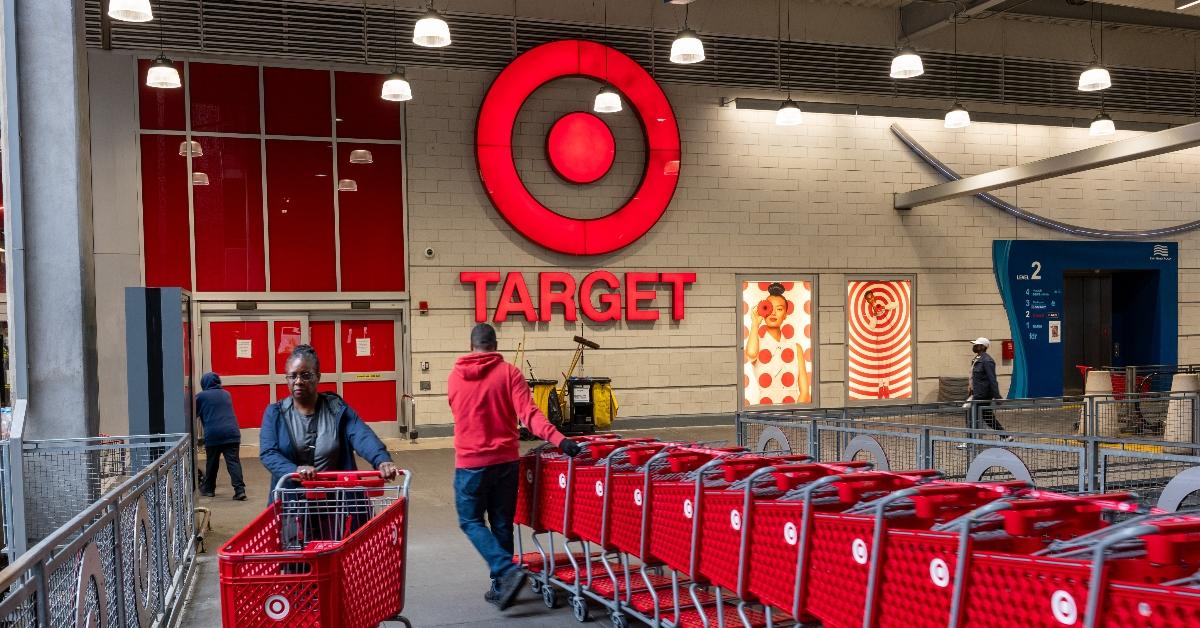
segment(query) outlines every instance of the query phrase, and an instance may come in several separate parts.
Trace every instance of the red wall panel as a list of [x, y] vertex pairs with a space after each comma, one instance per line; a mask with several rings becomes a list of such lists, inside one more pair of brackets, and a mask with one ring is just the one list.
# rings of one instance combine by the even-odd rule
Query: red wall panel
[[230, 393], [238, 423], [241, 428], [260, 428], [263, 416], [266, 407], [272, 402], [271, 395], [271, 386], [267, 383], [257, 385], [227, 385], [223, 387]]
[[191, 261], [186, 160], [178, 155], [179, 136], [148, 135], [141, 136], [141, 159], [144, 253], [146, 285], [150, 287], [182, 287], [191, 290], [190, 269]]
[[[181, 131], [185, 130], [185, 96], [184, 87], [171, 89], [153, 88], [145, 84], [146, 75], [153, 61], [149, 59], [139, 59], [138, 64], [139, 115], [141, 128], [147, 130], [172, 130]], [[188, 83], [184, 64], [176, 61], [174, 65], [179, 72], [184, 85]]]
[[396, 399], [397, 381], [361, 381], [349, 382], [343, 382], [343, 395], [346, 401], [359, 415], [365, 421], [371, 422], [378, 421], [395, 421], [397, 417], [397, 404]]
[[266, 290], [263, 227], [261, 151], [260, 141], [255, 139], [198, 137], [204, 156], [193, 157], [193, 173], [207, 173], [209, 185], [193, 185], [197, 290], [209, 292], [260, 292]]
[[263, 76], [266, 134], [330, 137], [332, 129], [330, 86], [330, 72], [326, 70], [263, 67]]
[[[357, 184], [357, 191], [339, 192], [339, 225], [342, 291], [403, 291], [405, 287], [404, 264], [405, 260], [403, 215], [402, 150], [400, 145], [388, 145], [338, 142], [339, 179], [353, 179]], [[357, 149], [369, 150], [374, 158], [371, 164], [350, 164], [350, 152]]]
[[335, 72], [337, 133], [339, 138], [400, 140], [401, 103], [380, 99], [382, 86], [387, 76], [380, 74], [367, 73]]
[[272, 290], [286, 292], [335, 291], [336, 285], [333, 195], [336, 184], [332, 176], [332, 146], [327, 142], [267, 140], [267, 191], [269, 211], [270, 262]]
[[191, 104], [192, 132], [260, 133], [259, 116], [259, 70], [257, 66], [203, 63], [189, 63], [189, 85]]
[[[342, 320], [341, 325], [341, 372], [374, 372], [395, 370], [395, 322], [391, 320]], [[360, 346], [364, 351], [359, 355]]]
[[310, 323], [309, 333], [310, 339], [310, 344], [316, 352], [322, 363], [322, 371], [332, 373], [337, 372], [335, 328], [333, 321], [317, 321]]
[[[268, 340], [267, 321], [215, 321], [210, 324], [209, 342], [211, 367], [213, 371], [222, 376], [253, 375], [269, 375], [270, 359], [273, 352]], [[238, 357], [238, 341], [249, 341], [249, 357]]]

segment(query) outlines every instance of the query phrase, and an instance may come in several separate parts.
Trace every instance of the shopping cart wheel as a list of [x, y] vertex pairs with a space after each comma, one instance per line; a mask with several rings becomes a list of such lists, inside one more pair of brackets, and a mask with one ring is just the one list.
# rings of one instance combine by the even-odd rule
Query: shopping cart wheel
[[590, 611], [586, 599], [581, 596], [572, 596], [570, 602], [574, 618], [579, 622], [587, 622], [590, 618]]
[[614, 612], [610, 614], [610, 618], [613, 628], [629, 628], [629, 623], [625, 614], [618, 612]]
[[542, 581], [536, 577], [530, 578], [530, 587], [532, 592], [536, 595], [541, 593], [543, 586]]
[[550, 609], [554, 609], [558, 607], [559, 601], [555, 590], [549, 586], [544, 586], [542, 589], [542, 598], [545, 606]]
[[412, 628], [412, 624], [408, 619], [401, 615], [397, 615], [393, 620], [394, 621], [402, 623], [406, 628]]

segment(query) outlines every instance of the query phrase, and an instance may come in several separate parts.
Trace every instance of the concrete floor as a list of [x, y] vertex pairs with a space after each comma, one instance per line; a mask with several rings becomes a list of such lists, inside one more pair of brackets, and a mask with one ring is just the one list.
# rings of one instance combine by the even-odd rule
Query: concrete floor
[[[556, 627], [576, 625], [567, 606], [550, 611], [526, 588], [513, 608], [501, 613], [481, 597], [488, 585], [486, 566], [458, 529], [452, 493], [453, 453], [449, 439], [430, 439], [415, 446], [405, 443], [394, 446], [393, 458], [398, 465], [413, 471], [410, 508], [411, 515], [405, 615], [418, 627], [484, 627], [497, 626]], [[243, 459], [250, 500], [243, 502], [232, 502], [228, 478], [222, 467], [215, 498], [200, 498], [198, 505], [211, 508], [213, 530], [206, 535], [208, 551], [199, 557], [194, 591], [182, 617], [182, 626], [201, 628], [221, 626], [217, 558], [218, 547], [264, 509], [269, 476], [256, 458]], [[647, 430], [622, 430], [623, 435], [706, 441], [734, 441], [733, 426]], [[592, 625], [609, 626], [604, 613], [594, 611]]]

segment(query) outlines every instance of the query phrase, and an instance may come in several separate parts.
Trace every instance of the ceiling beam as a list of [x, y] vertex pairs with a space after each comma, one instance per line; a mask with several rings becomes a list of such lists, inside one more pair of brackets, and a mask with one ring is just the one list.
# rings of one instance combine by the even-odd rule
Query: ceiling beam
[[[957, 6], [953, 3], [937, 3], [915, 2], [901, 7], [901, 28], [906, 39], [917, 39], [951, 25]], [[962, 17], [969, 17], [995, 8], [1009, 0], [975, 0], [966, 5], [958, 15]]]
[[894, 205], [895, 209], [906, 209], [1003, 188], [1057, 177], [1200, 146], [1200, 122], [1186, 125], [1105, 144], [1029, 163], [980, 174], [895, 195]]

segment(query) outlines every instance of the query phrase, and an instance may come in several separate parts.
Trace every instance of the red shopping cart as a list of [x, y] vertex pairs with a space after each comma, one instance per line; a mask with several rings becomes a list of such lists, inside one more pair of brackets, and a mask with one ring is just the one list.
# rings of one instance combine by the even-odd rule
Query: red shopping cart
[[282, 488], [287, 481], [299, 479], [296, 474], [283, 478], [275, 491], [275, 501], [260, 515], [219, 549], [222, 624], [226, 627], [289, 626], [367, 628], [389, 619], [412, 625], [403, 617], [407, 543], [409, 471], [402, 469], [403, 481], [398, 485], [389, 485], [377, 471], [318, 473], [314, 480], [299, 481], [299, 488]]

